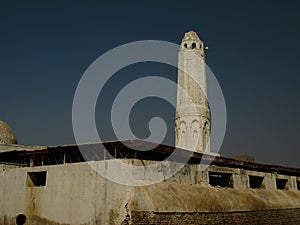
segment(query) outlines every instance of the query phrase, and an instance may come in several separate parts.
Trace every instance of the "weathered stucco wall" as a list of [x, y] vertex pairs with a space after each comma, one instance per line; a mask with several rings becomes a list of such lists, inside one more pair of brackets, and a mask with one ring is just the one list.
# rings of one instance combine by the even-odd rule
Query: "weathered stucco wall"
[[[297, 189], [296, 177], [283, 175], [241, 170], [237, 168], [230, 168], [211, 166], [205, 171], [200, 171], [200, 165], [192, 164], [185, 165], [181, 171], [164, 182], [147, 186], [135, 187], [124, 186], [107, 180], [99, 175], [86, 163], [74, 163], [70, 164], [17, 168], [10, 166], [0, 166], [0, 225], [15, 225], [15, 217], [22, 212], [27, 218], [27, 224], [34, 225], [91, 225], [130, 224], [134, 218], [130, 218], [132, 212], [157, 212], [164, 213], [185, 212], [189, 213], [196, 212], [225, 212], [293, 208], [300, 208], [300, 193]], [[208, 171], [232, 173], [233, 188], [210, 187], [209, 182]], [[28, 172], [37, 172], [40, 171], [47, 171], [46, 186], [28, 186]], [[251, 189], [247, 178], [248, 174], [267, 177], [261, 189]], [[276, 178], [283, 178], [289, 181], [286, 190], [276, 190]], [[151, 161], [131, 160], [124, 160], [128, 163], [135, 165], [151, 164]], [[167, 163], [163, 166], [175, 171], [180, 165]], [[149, 174], [163, 170], [157, 166], [143, 172]], [[134, 179], [143, 179], [142, 174], [134, 174]], [[101, 162], [93, 162], [96, 166]], [[164, 174], [160, 175], [164, 178]]]
[[136, 187], [135, 194], [132, 198], [130, 204], [130, 208], [132, 211], [167, 212], [223, 212], [240, 211], [259, 210], [285, 208], [300, 208], [300, 195], [299, 191], [279, 190], [249, 189], [239, 189], [203, 186], [199, 184], [192, 185], [188, 184], [181, 184], [164, 182], [163, 183], [142, 187]]
[[[125, 206], [131, 197], [130, 191], [127, 187], [110, 182], [100, 176], [85, 163], [77, 163], [75, 164], [69, 164], [45, 167], [23, 168], [1, 168], [0, 177], [0, 224], [5, 225], [10, 225], [15, 224], [15, 218], [20, 213], [26, 214], [28, 224], [34, 225], [55, 224], [121, 224], [126, 216], [126, 211]], [[47, 180], [46, 186], [34, 187], [26, 187], [27, 171], [47, 171]]]

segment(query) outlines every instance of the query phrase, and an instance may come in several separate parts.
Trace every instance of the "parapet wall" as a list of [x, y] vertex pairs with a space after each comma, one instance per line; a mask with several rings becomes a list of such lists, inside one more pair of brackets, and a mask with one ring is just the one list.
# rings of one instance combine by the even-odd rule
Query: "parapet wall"
[[200, 184], [206, 186], [214, 186], [234, 188], [238, 189], [243, 188], [264, 189], [271, 190], [280, 189], [296, 191], [300, 190], [300, 176], [282, 174], [275, 172], [265, 172], [246, 169], [227, 167], [214, 165], [206, 166], [204, 170], [202, 164], [192, 164], [188, 163], [184, 165], [180, 163], [166, 161], [161, 163], [154, 167], [155, 161], [145, 160], [131, 159], [131, 164], [135, 166], [152, 165], [152, 170], [145, 170], [145, 173], [140, 177], [134, 173], [135, 179], [151, 179], [152, 177], [156, 178], [161, 175], [153, 176], [153, 173], [160, 173], [157, 171], [167, 170], [167, 174], [173, 171], [180, 171], [171, 177], [162, 177], [161, 179], [171, 182], [186, 184]]

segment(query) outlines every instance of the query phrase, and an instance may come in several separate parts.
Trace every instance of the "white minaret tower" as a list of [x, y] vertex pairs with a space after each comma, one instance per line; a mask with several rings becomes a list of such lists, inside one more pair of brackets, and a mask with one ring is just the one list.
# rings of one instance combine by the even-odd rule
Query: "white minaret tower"
[[206, 77], [204, 45], [197, 35], [194, 31], [190, 31], [184, 34], [178, 54], [178, 83], [177, 98], [176, 121], [176, 147], [187, 149], [197, 152], [201, 152], [210, 153], [210, 115], [206, 96], [207, 90]]

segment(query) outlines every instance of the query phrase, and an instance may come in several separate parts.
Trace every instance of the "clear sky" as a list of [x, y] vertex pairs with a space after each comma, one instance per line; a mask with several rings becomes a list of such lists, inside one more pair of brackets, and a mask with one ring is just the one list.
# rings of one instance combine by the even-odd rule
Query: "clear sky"
[[[228, 116], [227, 132], [220, 154], [227, 156], [246, 154], [255, 156], [258, 162], [299, 167], [300, 147], [299, 141], [300, 115], [299, 93], [300, 76], [299, 72], [300, 38], [300, 4], [295, 1], [212, 1], [125, 1], [106, 3], [99, 1], [0, 1], [0, 68], [1, 84], [0, 93], [1, 99], [0, 118], [8, 123], [14, 129], [20, 144], [55, 145], [75, 143], [72, 130], [72, 104], [74, 92], [83, 73], [94, 60], [105, 52], [121, 44], [134, 41], [150, 39], [169, 41], [179, 44], [184, 33], [191, 29], [196, 31], [209, 48], [207, 52], [207, 63], [215, 74], [222, 88], [226, 101]], [[105, 101], [97, 104], [96, 120], [99, 131], [105, 140], [114, 139], [113, 135], [107, 122], [110, 103], [123, 85], [136, 78], [137, 74], [149, 75], [163, 71], [169, 79], [177, 81], [176, 69], [149, 63], [145, 65], [133, 65], [117, 73], [102, 94]], [[147, 137], [147, 122], [152, 115], [160, 115], [166, 119], [170, 131], [165, 143], [173, 145], [175, 109], [164, 102], [156, 99], [146, 99], [133, 109], [131, 117], [134, 130], [142, 129]]]

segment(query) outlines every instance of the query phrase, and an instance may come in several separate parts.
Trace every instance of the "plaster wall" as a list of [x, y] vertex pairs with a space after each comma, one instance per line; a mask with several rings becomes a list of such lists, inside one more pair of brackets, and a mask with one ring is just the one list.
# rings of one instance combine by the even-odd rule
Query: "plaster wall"
[[[93, 170], [88, 163], [78, 163], [32, 167], [26, 167], [0, 166], [0, 225], [15, 225], [15, 217], [22, 212], [27, 218], [27, 224], [36, 225], [92, 225], [129, 224], [132, 211], [161, 212], [221, 212], [292, 208], [300, 207], [300, 192], [297, 188], [297, 181], [299, 177], [233, 168], [221, 167], [212, 165], [205, 170], [201, 170], [201, 164], [183, 164], [166, 161], [162, 163], [151, 161], [134, 159], [122, 160], [132, 166], [139, 166], [145, 169], [138, 171], [132, 170], [129, 174], [121, 170], [115, 170], [116, 174], [129, 180], [136, 180], [145, 185], [133, 187], [117, 184], [102, 177]], [[213, 187], [209, 185], [209, 171], [232, 174], [233, 188]], [[28, 186], [28, 172], [40, 172], [47, 171], [46, 186]], [[248, 175], [263, 176], [264, 180], [262, 188], [258, 189], [249, 188]], [[289, 180], [286, 190], [276, 190], [276, 178]], [[91, 164], [96, 167], [103, 166], [110, 168], [105, 162], [98, 161]], [[146, 185], [158, 178], [165, 181], [150, 185]], [[170, 173], [175, 175], [169, 177]], [[153, 165], [148, 167], [145, 165]]]

